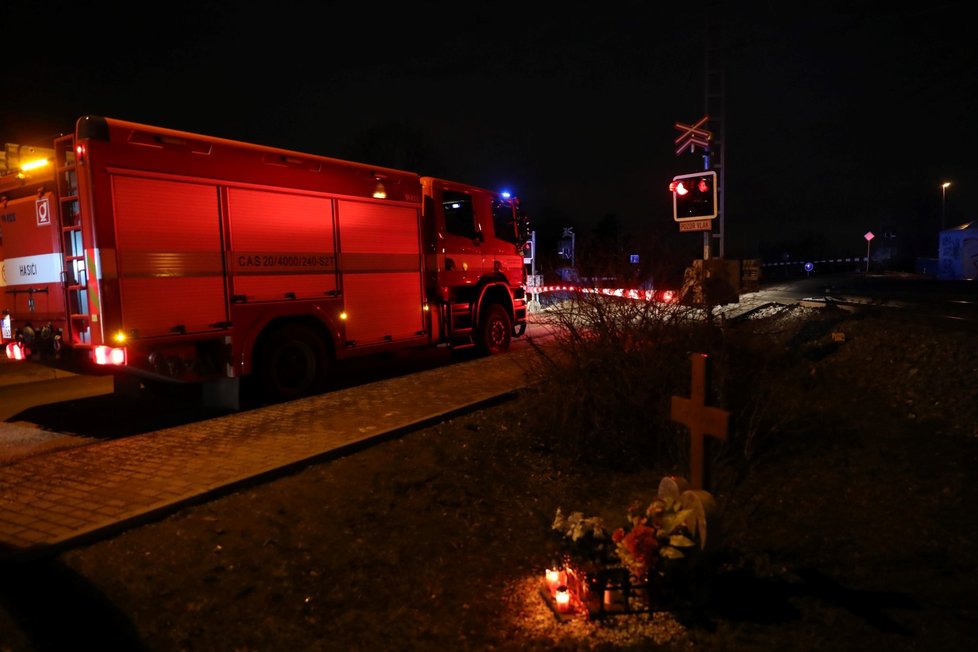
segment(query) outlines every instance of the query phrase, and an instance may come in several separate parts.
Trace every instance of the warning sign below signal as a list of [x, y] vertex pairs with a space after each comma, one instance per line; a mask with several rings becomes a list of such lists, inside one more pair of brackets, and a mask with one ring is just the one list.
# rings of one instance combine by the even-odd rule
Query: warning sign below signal
[[712, 219], [703, 219], [701, 220], [683, 221], [678, 223], [680, 232], [697, 231], [709, 231], [712, 227]]

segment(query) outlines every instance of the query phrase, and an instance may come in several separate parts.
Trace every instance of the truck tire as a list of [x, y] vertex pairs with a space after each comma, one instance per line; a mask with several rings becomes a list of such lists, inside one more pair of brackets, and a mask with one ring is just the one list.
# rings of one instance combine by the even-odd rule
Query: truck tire
[[275, 400], [290, 400], [311, 394], [318, 388], [325, 374], [326, 350], [320, 338], [308, 327], [298, 324], [290, 324], [271, 333], [259, 352], [258, 380], [267, 398]]
[[492, 354], [505, 352], [509, 350], [512, 334], [512, 323], [506, 310], [500, 304], [491, 304], [482, 314], [476, 336], [476, 347], [482, 354]]

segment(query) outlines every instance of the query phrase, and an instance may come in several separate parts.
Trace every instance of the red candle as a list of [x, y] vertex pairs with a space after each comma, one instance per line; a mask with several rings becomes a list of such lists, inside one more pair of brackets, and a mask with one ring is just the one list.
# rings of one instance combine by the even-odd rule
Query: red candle
[[564, 584], [557, 587], [555, 595], [555, 600], [558, 612], [562, 613], [566, 613], [571, 610], [570, 597], [570, 593], [568, 589]]
[[546, 571], [546, 580], [548, 588], [551, 594], [555, 594], [557, 588], [560, 584], [560, 571], [555, 568], [548, 568]]

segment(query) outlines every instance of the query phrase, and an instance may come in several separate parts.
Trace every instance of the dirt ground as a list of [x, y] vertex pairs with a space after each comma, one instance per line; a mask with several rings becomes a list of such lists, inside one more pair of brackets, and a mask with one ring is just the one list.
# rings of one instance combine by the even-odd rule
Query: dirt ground
[[162, 650], [773, 650], [960, 650], [978, 638], [978, 492], [973, 481], [978, 457], [978, 350], [973, 332], [878, 314], [799, 309], [754, 319], [732, 327], [750, 329], [775, 347], [797, 346], [804, 354], [787, 382], [772, 395], [770, 410], [783, 416], [780, 435], [759, 441], [749, 460], [728, 474], [717, 457], [718, 564], [707, 603], [700, 609], [559, 623], [536, 591], [546, 565], [551, 522], [558, 507], [618, 517], [632, 499], [653, 496], [662, 472], [600, 473], [544, 452], [526, 426], [535, 401], [529, 394], [181, 511], [175, 515], [42, 562], [6, 569], [0, 596], [0, 651], [88, 649]]

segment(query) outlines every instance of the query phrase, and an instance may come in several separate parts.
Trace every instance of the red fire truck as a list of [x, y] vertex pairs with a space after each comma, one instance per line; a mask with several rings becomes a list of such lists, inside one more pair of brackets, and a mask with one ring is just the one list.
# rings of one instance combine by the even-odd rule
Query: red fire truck
[[525, 220], [516, 199], [471, 186], [397, 170], [96, 116], [79, 118], [74, 133], [54, 139], [53, 155], [0, 176], [0, 222], [4, 273], [2, 331], [7, 357], [41, 359], [81, 371], [112, 370], [119, 388], [146, 381], [201, 382], [207, 403], [238, 408], [241, 379], [252, 379], [268, 397], [280, 400], [306, 395], [320, 387], [334, 361], [361, 355], [419, 346], [477, 347], [484, 353], [504, 352], [526, 327], [525, 272], [522, 250]]

